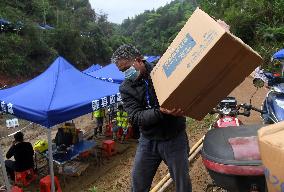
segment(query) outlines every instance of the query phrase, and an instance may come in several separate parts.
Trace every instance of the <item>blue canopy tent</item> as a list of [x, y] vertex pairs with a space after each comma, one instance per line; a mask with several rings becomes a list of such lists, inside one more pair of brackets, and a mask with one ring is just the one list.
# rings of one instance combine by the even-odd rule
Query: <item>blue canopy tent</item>
[[[115, 64], [110, 64], [100, 69], [95, 71], [85, 72], [86, 73], [91, 76], [96, 78], [99, 79], [111, 82], [120, 84], [123, 82], [124, 78], [124, 74], [117, 68]], [[145, 56], [146, 61], [151, 63], [152, 62], [157, 60], [161, 57], [159, 56]]]
[[146, 61], [151, 63], [156, 61], [160, 59], [160, 56], [144, 56], [144, 59], [146, 59]]
[[55, 28], [49, 25], [45, 24], [43, 27], [46, 29], [53, 29]]
[[284, 49], [282, 49], [280, 50], [275, 53], [274, 54], [272, 57], [274, 59], [280, 59], [278, 60], [284, 59]]
[[[11, 88], [0, 90], [1, 111], [3, 112], [12, 114], [20, 118], [28, 120], [44, 126], [45, 127], [50, 128], [55, 125], [75, 118], [93, 111], [120, 101], [119, 86], [120, 85], [95, 79], [79, 71], [70, 64], [62, 57], [58, 57], [46, 71], [32, 80]], [[54, 179], [52, 159], [51, 138], [51, 129], [48, 130], [50, 169], [52, 180], [52, 191], [54, 191]]]
[[118, 85], [111, 83], [98, 80], [80, 72], [80, 71], [76, 69], [63, 58], [59, 56], [46, 71], [37, 77], [25, 83], [8, 89], [0, 90], [0, 94], [1, 108], [3, 112], [11, 113], [20, 118], [28, 120], [44, 126], [48, 128], [74, 118], [91, 112], [96, 109], [92, 108], [92, 101], [107, 97], [104, 102], [100, 101], [99, 107], [105, 107], [111, 102], [117, 102]]
[[38, 23], [38, 28], [44, 30], [45, 30], [45, 28], [39, 24]]
[[93, 64], [93, 65], [83, 71], [83, 73], [90, 73], [90, 72], [98, 70], [102, 68], [102, 66], [98, 64]]
[[2, 18], [0, 18], [0, 25], [5, 25], [10, 24], [10, 22]]
[[98, 79], [99, 79], [115, 83], [120, 84], [124, 79], [124, 74], [117, 68], [115, 64], [110, 64], [98, 70], [94, 71], [92, 71], [88, 73], [87, 74]]
[[45, 24], [46, 25], [42, 24], [38, 24], [38, 27], [41, 29], [46, 30], [55, 29], [55, 28], [49, 25]]
[[0, 18], [0, 31], [3, 32], [1, 31], [6, 29], [4, 28], [6, 28], [12, 23], [2, 18]]

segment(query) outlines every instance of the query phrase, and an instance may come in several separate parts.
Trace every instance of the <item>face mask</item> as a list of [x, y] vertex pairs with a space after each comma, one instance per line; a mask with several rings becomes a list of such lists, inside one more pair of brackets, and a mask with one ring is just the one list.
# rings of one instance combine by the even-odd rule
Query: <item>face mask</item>
[[136, 80], [138, 77], [140, 73], [140, 71], [136, 70], [132, 65], [130, 68], [125, 71], [124, 70], [125, 79]]

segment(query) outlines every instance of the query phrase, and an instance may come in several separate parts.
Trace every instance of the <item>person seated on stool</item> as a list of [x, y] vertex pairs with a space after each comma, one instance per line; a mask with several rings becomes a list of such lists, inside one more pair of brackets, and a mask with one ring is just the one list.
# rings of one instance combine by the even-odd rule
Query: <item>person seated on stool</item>
[[15, 161], [10, 160], [6, 160], [5, 162], [5, 166], [8, 174], [13, 181], [15, 178], [15, 171], [17, 172], [21, 172], [29, 169], [34, 168], [34, 158], [33, 160], [34, 151], [31, 143], [29, 142], [24, 142], [24, 134], [21, 132], [17, 132], [14, 136], [14, 140], [12, 145], [6, 154], [6, 158], [9, 159], [14, 156]]

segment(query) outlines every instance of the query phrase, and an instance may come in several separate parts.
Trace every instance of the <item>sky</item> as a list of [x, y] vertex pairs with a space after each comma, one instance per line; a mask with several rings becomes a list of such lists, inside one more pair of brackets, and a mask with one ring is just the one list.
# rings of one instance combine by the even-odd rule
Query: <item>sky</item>
[[119, 24], [121, 24], [123, 20], [128, 18], [129, 17], [134, 17], [134, 16], [144, 12], [145, 10], [149, 10], [156, 9], [167, 4], [168, 3], [172, 1], [173, 0], [89, 0], [93, 9], [95, 9], [95, 12], [98, 13], [102, 12], [107, 14], [108, 16], [108, 21]]

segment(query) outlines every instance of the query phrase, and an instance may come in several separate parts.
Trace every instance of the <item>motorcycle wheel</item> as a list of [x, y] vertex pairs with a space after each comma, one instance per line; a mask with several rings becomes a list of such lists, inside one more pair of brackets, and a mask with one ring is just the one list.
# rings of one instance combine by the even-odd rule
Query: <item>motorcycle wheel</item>
[[222, 188], [214, 184], [208, 184], [206, 188], [205, 192], [227, 192], [229, 191], [225, 190]]

